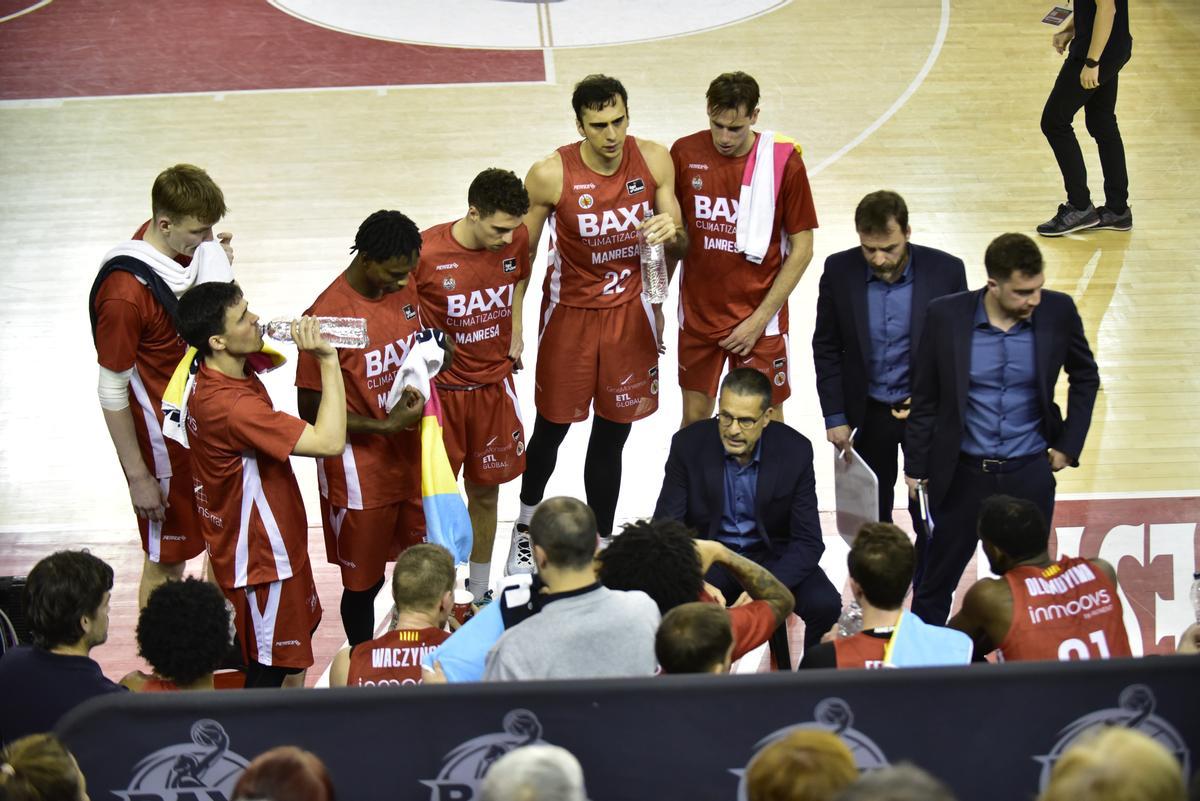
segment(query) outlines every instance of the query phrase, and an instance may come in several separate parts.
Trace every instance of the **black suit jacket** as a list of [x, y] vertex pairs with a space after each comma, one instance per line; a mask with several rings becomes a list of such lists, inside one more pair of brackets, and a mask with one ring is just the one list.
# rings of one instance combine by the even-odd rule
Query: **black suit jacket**
[[[951, 482], [961, 447], [970, 377], [971, 342], [976, 310], [985, 290], [973, 290], [933, 300], [927, 311], [926, 334], [919, 348], [914, 379], [912, 408], [906, 430], [905, 473], [912, 478], [928, 478], [932, 504], [940, 504]], [[1035, 342], [1035, 372], [1042, 415], [1041, 432], [1050, 447], [1069, 456], [1075, 466], [1083, 449], [1099, 384], [1099, 374], [1083, 329], [1082, 322], [1070, 295], [1043, 289], [1041, 302], [1032, 317]], [[1055, 383], [1064, 368], [1069, 378], [1066, 419], [1054, 399]]]
[[[871, 351], [868, 318], [866, 275], [869, 267], [859, 247], [829, 255], [820, 281], [814, 333], [812, 343], [818, 393], [823, 415], [845, 414], [852, 428], [860, 426], [864, 417], [869, 383]], [[925, 311], [932, 298], [967, 290], [964, 264], [961, 259], [939, 250], [910, 243], [913, 275], [912, 311], [910, 329], [910, 380], [914, 373], [913, 364], [925, 324]]]
[[[772, 555], [765, 566], [788, 587], [795, 587], [817, 568], [824, 549], [816, 500], [812, 445], [802, 434], [780, 422], [771, 422], [763, 429], [755, 504], [758, 534]], [[674, 434], [666, 464], [664, 481], [655, 511], [655, 517], [676, 519], [695, 529], [701, 538], [715, 539], [719, 532], [724, 500], [724, 474], [725, 452], [719, 437], [717, 420], [713, 418], [694, 423]]]

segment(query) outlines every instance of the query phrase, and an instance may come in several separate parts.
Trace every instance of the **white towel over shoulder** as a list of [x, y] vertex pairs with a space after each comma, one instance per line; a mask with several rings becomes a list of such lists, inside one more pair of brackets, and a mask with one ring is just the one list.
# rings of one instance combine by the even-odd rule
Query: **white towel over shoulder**
[[736, 229], [736, 249], [744, 255], [746, 259], [756, 264], [762, 263], [771, 243], [775, 212], [776, 195], [774, 155], [775, 135], [774, 131], [761, 131], [756, 144], [755, 161], [751, 182], [741, 186]]
[[115, 247], [104, 256], [102, 265], [119, 256], [127, 256], [135, 258], [149, 265], [178, 298], [196, 284], [208, 282], [228, 282], [234, 279], [232, 268], [223, 248], [217, 241], [204, 242], [197, 249], [189, 265], [185, 267], [157, 250], [147, 242], [140, 240], [131, 240]]

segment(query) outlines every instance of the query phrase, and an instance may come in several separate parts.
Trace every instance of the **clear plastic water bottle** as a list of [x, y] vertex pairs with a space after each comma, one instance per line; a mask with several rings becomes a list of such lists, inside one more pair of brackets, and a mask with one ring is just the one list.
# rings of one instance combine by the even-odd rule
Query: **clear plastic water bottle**
[[861, 607], [856, 600], [851, 600], [850, 604], [846, 608], [838, 621], [838, 632], [839, 636], [845, 637], [853, 635], [861, 632], [863, 628], [863, 616]]
[[1193, 575], [1194, 579], [1190, 589], [1190, 598], [1196, 623], [1200, 623], [1200, 571]]
[[[334, 348], [344, 348], [361, 349], [367, 347], [369, 340], [367, 333], [367, 321], [362, 318], [340, 317], [317, 317], [321, 334]], [[278, 341], [292, 342], [291, 319], [277, 318], [265, 323], [260, 323], [263, 335]]]
[[642, 294], [648, 302], [656, 304], [666, 302], [668, 293], [668, 275], [666, 262], [665, 247], [663, 243], [653, 244], [648, 244], [643, 230], [638, 231], [642, 286]]

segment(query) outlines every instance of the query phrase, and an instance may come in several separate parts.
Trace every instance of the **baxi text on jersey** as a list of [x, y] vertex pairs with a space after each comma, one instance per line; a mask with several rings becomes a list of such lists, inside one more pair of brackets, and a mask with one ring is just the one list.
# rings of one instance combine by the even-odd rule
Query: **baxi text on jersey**
[[474, 290], [467, 294], [452, 294], [447, 296], [447, 316], [453, 318], [461, 318], [477, 313], [510, 308], [513, 300], [514, 285], [510, 284], [498, 287], [489, 287], [482, 290]]
[[636, 230], [643, 220], [653, 215], [650, 201], [645, 201], [637, 205], [606, 210], [599, 214], [591, 213], [577, 214], [580, 237], [593, 237]]
[[722, 197], [711, 198], [703, 195], [694, 195], [694, 219], [735, 224], [738, 218], [739, 200]]
[[406, 357], [411, 347], [411, 336], [388, 344], [381, 348], [365, 352], [363, 356], [367, 378], [373, 378], [392, 370], [398, 370]]

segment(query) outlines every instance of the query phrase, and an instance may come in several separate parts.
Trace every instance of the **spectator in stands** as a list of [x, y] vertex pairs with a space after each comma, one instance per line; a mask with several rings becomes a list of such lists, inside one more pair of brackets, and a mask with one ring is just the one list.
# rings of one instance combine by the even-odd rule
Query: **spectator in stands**
[[597, 558], [599, 579], [607, 588], [619, 590], [641, 590], [650, 596], [664, 615], [678, 605], [696, 601], [725, 601], [716, 589], [705, 585], [704, 576], [712, 565], [721, 565], [737, 582], [749, 602], [730, 608], [727, 618], [734, 637], [733, 660], [737, 659], [767, 641], [792, 611], [795, 599], [789, 589], [761, 565], [734, 552], [718, 541], [693, 538], [693, 532], [677, 520], [656, 519], [625, 524], [621, 533]]
[[871, 668], [966, 664], [971, 660], [972, 650], [971, 641], [960, 632], [927, 625], [902, 607], [914, 574], [915, 551], [906, 534], [892, 523], [869, 523], [862, 526], [847, 557], [851, 592], [862, 611], [862, 631], [845, 637], [838, 637], [806, 650], [800, 668]]
[[456, 575], [453, 557], [445, 547], [432, 544], [418, 544], [409, 548], [398, 557], [393, 570], [392, 589], [396, 612], [394, 628], [379, 638], [341, 649], [333, 661], [330, 672], [330, 686], [408, 686], [422, 683], [421, 661], [424, 653], [435, 650], [450, 636], [445, 627], [454, 605], [453, 594]]
[[75, 759], [57, 738], [49, 734], [33, 734], [10, 742], [0, 753], [0, 797], [6, 801], [89, 801], [85, 779]]
[[836, 797], [836, 801], [956, 801], [954, 794], [945, 784], [924, 770], [910, 763], [904, 762], [864, 773], [856, 782]]
[[504, 632], [488, 653], [484, 674], [484, 680], [583, 678], [653, 675], [656, 669], [654, 638], [661, 616], [653, 600], [643, 592], [623, 592], [607, 588], [596, 580], [594, 562], [598, 535], [595, 515], [587, 505], [573, 498], [559, 497], [541, 502], [530, 522], [530, 534], [539, 575], [544, 584], [541, 611]]
[[1124, 801], [1131, 798], [1140, 801], [1185, 801], [1185, 788], [1181, 765], [1163, 745], [1137, 730], [1115, 726], [1096, 729], [1083, 735], [1067, 749], [1053, 767], [1049, 783], [1037, 801]]
[[98, 664], [88, 656], [90, 651], [107, 640], [110, 591], [113, 585], [113, 571], [109, 565], [86, 551], [60, 551], [40, 560], [28, 574], [26, 589], [26, 610], [35, 645], [18, 647], [6, 653], [0, 661], [0, 745], [30, 734], [50, 731], [66, 712], [91, 697], [125, 690], [104, 676]]
[[1114, 568], [1103, 560], [1065, 556], [1055, 562], [1048, 554], [1049, 528], [1036, 503], [1000, 494], [983, 501], [977, 526], [984, 552], [997, 579], [980, 579], [965, 595], [962, 607], [948, 625], [966, 633], [974, 640], [976, 658], [998, 649], [1005, 661], [1096, 659], [1131, 655]]
[[536, 744], [518, 748], [507, 753], [495, 762], [484, 777], [480, 790], [480, 801], [588, 801], [582, 768], [577, 759], [567, 750], [556, 745]]
[[721, 605], [708, 602], [692, 602], [679, 605], [667, 612], [659, 626], [655, 641], [655, 653], [663, 672], [668, 674], [707, 673], [723, 674], [729, 672], [733, 657], [735, 642], [730, 620], [732, 610], [727, 610]]
[[336, 801], [336, 795], [332, 781], [322, 760], [314, 754], [293, 746], [279, 746], [257, 756], [242, 774], [234, 789], [232, 801]]
[[220, 589], [212, 583], [194, 578], [188, 578], [181, 581], [170, 581], [160, 585], [152, 591], [139, 615], [136, 633], [139, 654], [153, 667], [153, 675], [135, 670], [121, 679], [121, 684], [136, 692], [214, 689], [213, 673], [224, 661], [233, 645], [235, 635], [229, 607]]
[[809, 729], [796, 729], [762, 749], [752, 760], [745, 773], [748, 801], [832, 801], [840, 791], [849, 786], [858, 778], [858, 770], [850, 750], [837, 735], [825, 730]]

